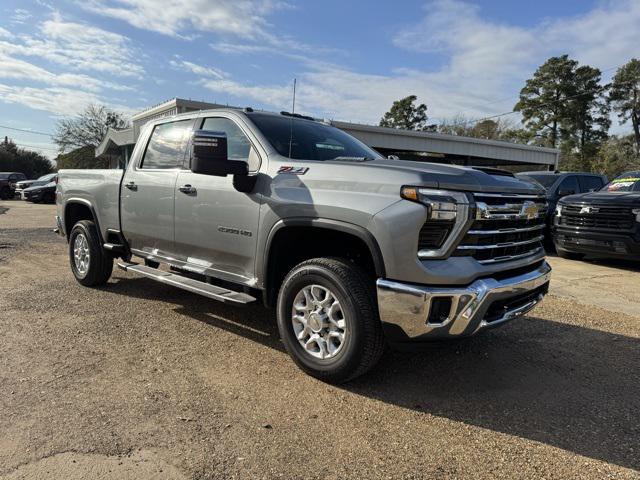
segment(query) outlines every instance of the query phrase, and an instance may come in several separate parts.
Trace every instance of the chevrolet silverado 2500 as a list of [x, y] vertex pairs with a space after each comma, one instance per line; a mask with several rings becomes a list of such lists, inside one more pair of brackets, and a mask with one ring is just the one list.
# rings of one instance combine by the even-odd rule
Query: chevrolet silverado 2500
[[104, 284], [110, 277], [115, 258], [122, 269], [224, 302], [241, 305], [259, 300], [275, 309], [281, 339], [296, 364], [309, 374], [330, 382], [344, 382], [365, 372], [376, 363], [386, 343], [399, 345], [436, 339], [465, 337], [504, 323], [531, 310], [548, 291], [550, 272], [541, 243], [546, 211], [544, 190], [502, 171], [386, 159], [356, 139], [329, 124], [298, 115], [223, 109], [190, 113], [152, 121], [143, 128], [126, 170], [60, 170], [57, 191], [57, 229], [69, 242], [70, 267], [79, 284], [89, 286]]

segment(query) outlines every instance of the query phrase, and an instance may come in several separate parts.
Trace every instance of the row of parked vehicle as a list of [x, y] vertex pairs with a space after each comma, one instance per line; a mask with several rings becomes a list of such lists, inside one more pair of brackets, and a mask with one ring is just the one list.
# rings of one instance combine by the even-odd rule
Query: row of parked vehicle
[[[515, 174], [518, 178], [539, 184], [546, 190], [548, 210], [544, 232], [545, 247], [549, 252], [554, 250], [562, 258], [580, 259], [587, 254], [593, 254], [629, 258], [640, 258], [640, 171], [627, 171], [609, 183], [606, 176], [592, 173], [532, 171]], [[28, 181], [23, 173], [15, 172], [0, 173], [0, 199], [18, 198], [36, 203], [55, 203], [57, 173], [48, 174]]]
[[548, 212], [546, 218], [545, 241], [547, 250], [555, 249], [559, 257], [573, 259], [581, 259], [588, 254], [633, 260], [640, 260], [640, 171], [628, 171], [608, 182], [605, 176], [588, 173], [554, 172], [525, 172], [517, 174], [519, 178], [537, 183], [543, 186], [547, 193]]
[[57, 173], [53, 173], [42, 176], [36, 179], [28, 180], [23, 173], [17, 172], [0, 172], [0, 199], [6, 200], [7, 199], [16, 198], [36, 203], [55, 203], [55, 194], [57, 179]]

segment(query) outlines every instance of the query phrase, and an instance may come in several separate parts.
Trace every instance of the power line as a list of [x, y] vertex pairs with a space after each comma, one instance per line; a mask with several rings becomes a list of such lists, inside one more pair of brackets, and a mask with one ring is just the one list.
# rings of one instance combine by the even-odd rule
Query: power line
[[0, 125], [0, 128], [17, 131], [47, 136], [49, 137], [53, 137], [53, 134], [31, 130], [17, 128], [3, 125]]
[[58, 152], [58, 150], [54, 148], [50, 147], [43, 147], [32, 145], [25, 144], [13, 142], [13, 139], [12, 142], [13, 143], [17, 146], [23, 148], [30, 148], [40, 150], [47, 150], [55, 152]]
[[42, 147], [33, 145], [21, 144], [16, 144], [17, 146], [31, 148], [35, 149], [46, 150], [54, 152], [58, 152], [58, 149], [50, 147]]

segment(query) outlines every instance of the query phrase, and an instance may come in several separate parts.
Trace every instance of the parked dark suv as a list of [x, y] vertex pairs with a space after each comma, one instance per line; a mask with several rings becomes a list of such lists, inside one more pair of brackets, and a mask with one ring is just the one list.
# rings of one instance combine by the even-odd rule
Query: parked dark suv
[[545, 245], [549, 251], [554, 248], [551, 232], [552, 227], [554, 223], [554, 217], [558, 201], [565, 196], [600, 190], [608, 182], [607, 177], [602, 175], [584, 172], [535, 171], [525, 172], [517, 173], [516, 177], [522, 179], [536, 182], [544, 187], [546, 191], [548, 208], [546, 219], [545, 238]]
[[0, 199], [4, 200], [9, 199], [14, 197], [15, 187], [17, 182], [26, 179], [26, 177], [23, 173], [15, 172], [0, 172]]
[[570, 196], [561, 199], [556, 208], [556, 218], [553, 230], [553, 236], [558, 255], [565, 258], [580, 259], [586, 254], [640, 260], [640, 171], [631, 171], [618, 176], [600, 191]]

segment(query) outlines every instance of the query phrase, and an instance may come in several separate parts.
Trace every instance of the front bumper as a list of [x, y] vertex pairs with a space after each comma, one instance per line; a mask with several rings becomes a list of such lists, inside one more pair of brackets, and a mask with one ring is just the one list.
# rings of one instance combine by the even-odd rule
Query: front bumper
[[548, 291], [551, 268], [545, 261], [534, 270], [514, 277], [499, 280], [492, 278], [479, 279], [466, 287], [457, 287], [444, 288], [409, 284], [383, 279], [377, 280], [377, 289], [379, 312], [387, 340], [391, 343], [399, 343], [415, 341], [424, 341], [441, 338], [456, 338], [473, 335], [481, 330], [494, 327], [525, 314], [537, 304]]
[[636, 258], [640, 259], [640, 226], [636, 226], [633, 231], [615, 232], [589, 231], [563, 228], [557, 225], [553, 232], [553, 239], [557, 248], [571, 252], [623, 258]]

